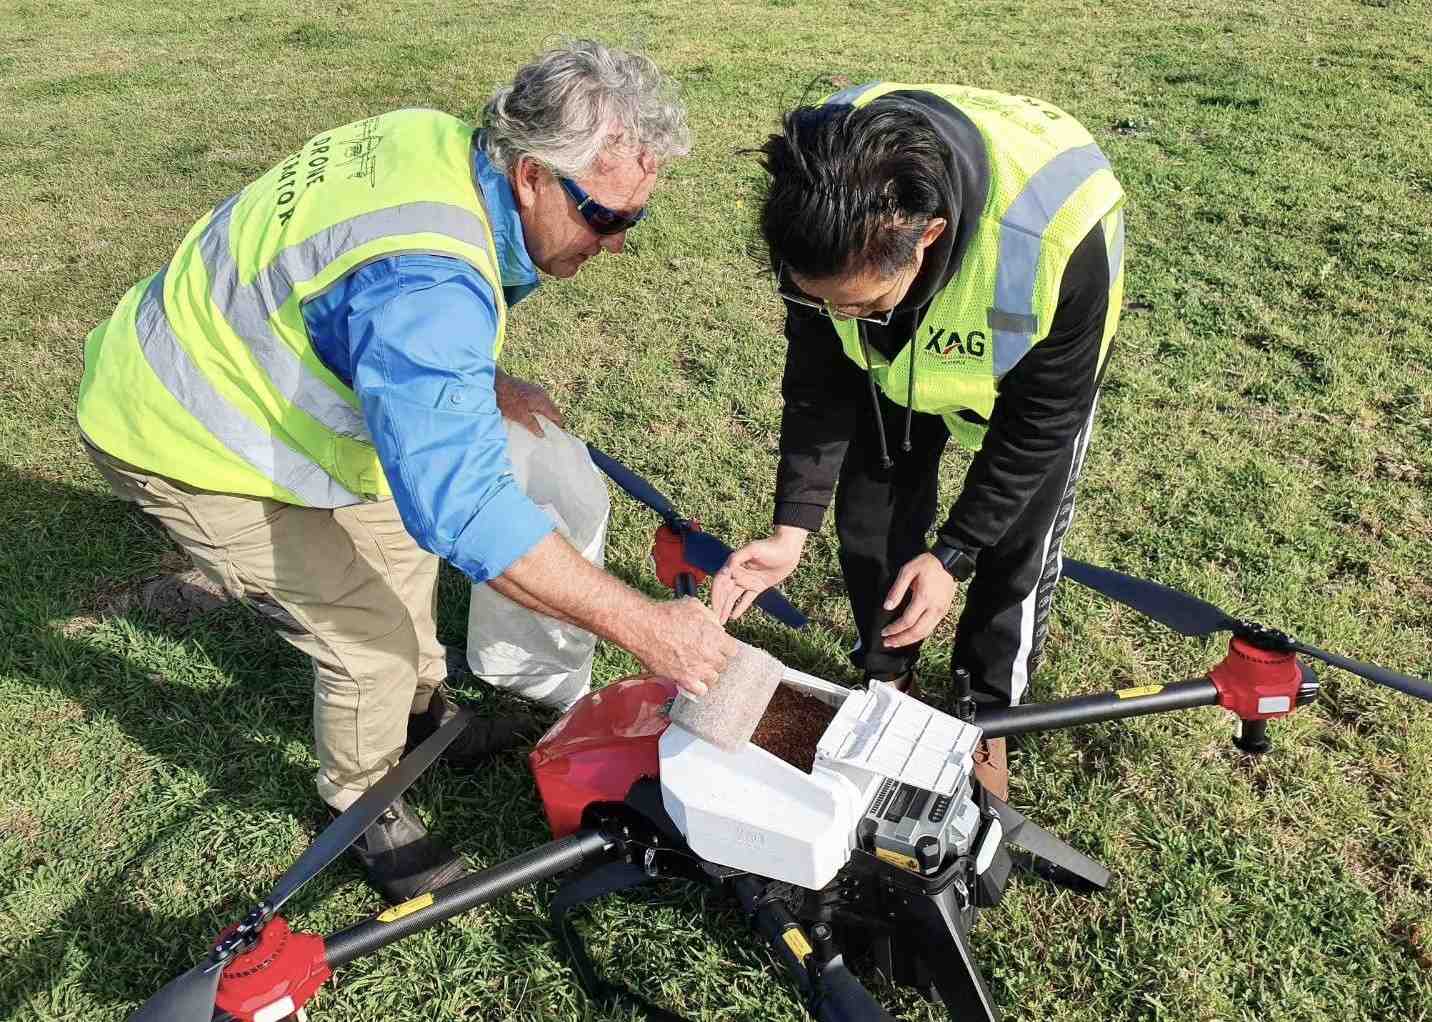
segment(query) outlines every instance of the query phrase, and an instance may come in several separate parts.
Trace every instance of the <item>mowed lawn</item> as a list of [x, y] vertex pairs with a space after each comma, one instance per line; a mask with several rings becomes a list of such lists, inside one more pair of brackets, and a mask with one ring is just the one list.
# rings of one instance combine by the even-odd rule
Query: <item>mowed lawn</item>
[[[580, 432], [645, 473], [720, 536], [741, 541], [768, 527], [778, 425], [781, 311], [751, 243], [761, 172], [748, 153], [790, 104], [855, 80], [955, 81], [1046, 98], [1081, 118], [1108, 153], [1128, 192], [1128, 303], [1068, 548], [1073, 555], [1158, 579], [1346, 654], [1432, 676], [1432, 81], [1424, 0], [1151, 3], [603, 3], [146, 3], [0, 1], [0, 1019], [117, 1019], [179, 973], [291, 863], [316, 831], [307, 665], [238, 606], [178, 614], [142, 598], [146, 582], [182, 567], [158, 534], [109, 495], [81, 452], [71, 418], [84, 336], [132, 282], [159, 267], [196, 217], [322, 129], [392, 108], [425, 104], [475, 119], [492, 87], [558, 33], [643, 44], [681, 83], [696, 134], [695, 155], [673, 168], [624, 259], [598, 259], [574, 281], [549, 285], [513, 313], [507, 368], [548, 385]], [[1255, 762], [1231, 748], [1232, 719], [1212, 709], [1039, 737], [1014, 753], [1014, 803], [1115, 871], [1110, 892], [1083, 897], [1022, 877], [976, 931], [976, 949], [1007, 1018], [1094, 1021], [1410, 1020], [1432, 1018], [1432, 707], [1328, 670], [1320, 703], [1273, 728], [1274, 752]], [[544, 920], [552, 887], [530, 890], [349, 967], [313, 1004], [315, 1019], [604, 1019], [577, 992]], [[600, 906], [585, 925], [595, 955], [611, 973], [696, 1020], [797, 1020], [801, 1011], [731, 907], [694, 889], [674, 887]], [[1073, 586], [1062, 587], [1037, 699], [1198, 676], [1220, 657], [1220, 642], [1184, 641]], [[437, 769], [413, 791], [422, 813], [477, 864], [495, 863], [547, 837], [523, 754], [511, 753], [478, 774]], [[787, 591], [813, 618], [800, 635], [753, 617], [735, 630], [805, 670], [847, 682], [851, 627], [828, 525]], [[378, 901], [343, 862], [290, 903], [297, 926], [326, 933], [364, 917]], [[609, 564], [655, 594], [645, 560], [653, 516], [616, 496]], [[444, 582], [443, 639], [464, 643], [467, 586], [454, 573]], [[946, 1015], [865, 973], [876, 993], [907, 1019]], [[636, 668], [624, 653], [603, 647], [597, 674], [606, 683]], [[943, 659], [931, 643], [925, 671], [939, 689]], [[965, 462], [949, 456], [947, 493], [954, 494]]]

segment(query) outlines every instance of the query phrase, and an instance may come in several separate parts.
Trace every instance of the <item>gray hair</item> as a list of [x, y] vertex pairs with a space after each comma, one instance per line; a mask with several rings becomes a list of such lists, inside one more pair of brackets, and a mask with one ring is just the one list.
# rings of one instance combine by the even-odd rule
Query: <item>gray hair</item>
[[483, 118], [485, 151], [497, 168], [508, 171], [522, 156], [530, 156], [564, 177], [582, 177], [604, 153], [651, 156], [658, 164], [689, 154], [691, 142], [684, 109], [676, 95], [676, 87], [647, 56], [583, 39], [546, 51], [517, 71], [512, 82], [498, 89], [486, 105]]

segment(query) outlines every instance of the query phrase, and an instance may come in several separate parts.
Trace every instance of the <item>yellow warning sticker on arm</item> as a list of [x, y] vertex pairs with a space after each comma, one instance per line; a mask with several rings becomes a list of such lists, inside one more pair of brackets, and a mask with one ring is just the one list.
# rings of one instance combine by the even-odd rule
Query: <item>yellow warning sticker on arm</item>
[[1115, 695], [1120, 699], [1127, 699], [1134, 698], [1156, 694], [1164, 689], [1165, 686], [1159, 685], [1148, 686], [1129, 688], [1115, 691]]
[[390, 923], [434, 904], [433, 894], [428, 893], [390, 908], [377, 916], [377, 920], [384, 923]]
[[919, 863], [912, 857], [885, 847], [876, 847], [875, 852], [876, 857], [900, 868], [919, 873]]
[[807, 957], [813, 953], [813, 948], [801, 930], [794, 926], [784, 931], [782, 936], [785, 943], [798, 959], [803, 961]]

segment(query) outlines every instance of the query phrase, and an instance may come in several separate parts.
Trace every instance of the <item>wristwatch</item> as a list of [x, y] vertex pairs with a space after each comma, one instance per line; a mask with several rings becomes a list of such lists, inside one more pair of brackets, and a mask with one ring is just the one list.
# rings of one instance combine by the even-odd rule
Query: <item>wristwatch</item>
[[951, 543], [942, 537], [937, 537], [937, 541], [931, 548], [930, 552], [936, 557], [955, 580], [962, 582], [970, 578], [976, 569], [978, 551], [973, 551]]

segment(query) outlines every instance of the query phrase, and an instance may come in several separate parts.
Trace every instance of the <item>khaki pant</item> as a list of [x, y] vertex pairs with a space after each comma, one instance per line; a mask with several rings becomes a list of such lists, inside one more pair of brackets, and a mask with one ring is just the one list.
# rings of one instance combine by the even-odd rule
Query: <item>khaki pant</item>
[[404, 749], [408, 714], [426, 709], [432, 692], [447, 676], [444, 647], [437, 641], [434, 616], [439, 560], [419, 547], [406, 531], [393, 501], [360, 504], [338, 509], [305, 508], [270, 500], [200, 491], [138, 469], [89, 446], [91, 457], [115, 492], [158, 520], [204, 574], [235, 597], [245, 599], [276, 624], [284, 639], [312, 658], [315, 676], [314, 721], [321, 797], [337, 809], [345, 808], [398, 761]]

